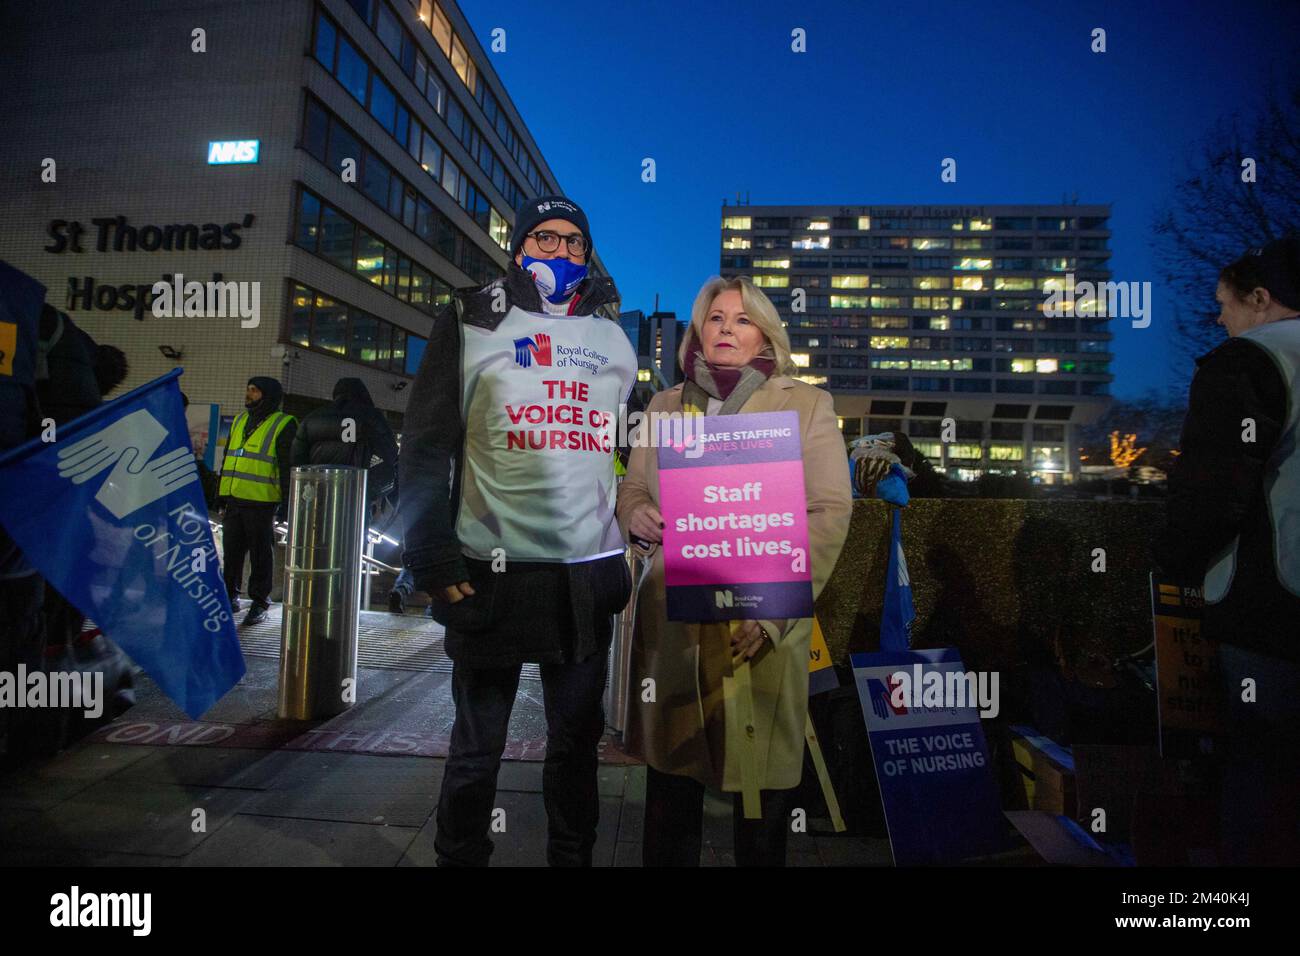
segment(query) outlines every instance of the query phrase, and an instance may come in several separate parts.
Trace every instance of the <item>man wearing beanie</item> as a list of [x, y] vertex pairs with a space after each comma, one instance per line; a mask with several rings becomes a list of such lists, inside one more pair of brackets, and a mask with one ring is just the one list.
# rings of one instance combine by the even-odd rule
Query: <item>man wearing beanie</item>
[[1181, 581], [1204, 587], [1202, 635], [1217, 643], [1223, 706], [1217, 750], [1223, 763], [1221, 865], [1294, 865], [1300, 862], [1300, 829], [1275, 824], [1300, 819], [1300, 780], [1293, 769], [1300, 750], [1300, 647], [1296, 623], [1300, 618], [1300, 411], [1300, 244], [1294, 236], [1251, 250], [1221, 271], [1216, 294], [1228, 340], [1197, 360], [1177, 461], [1168, 479], [1167, 525], [1154, 544], [1161, 568]]
[[219, 496], [223, 508], [223, 574], [233, 610], [239, 610], [238, 595], [243, 576], [245, 554], [250, 556], [252, 565], [248, 587], [251, 607], [242, 624], [248, 627], [263, 622], [269, 609], [273, 575], [275, 517], [283, 515], [288, 502], [292, 444], [298, 426], [295, 418], [280, 411], [283, 390], [275, 378], [257, 376], [247, 381], [244, 411], [234, 419], [220, 471]]
[[540, 664], [547, 724], [543, 793], [548, 819], [547, 860], [552, 865], [590, 865], [598, 818], [597, 747], [605, 726], [602, 703], [614, 617], [630, 596], [630, 579], [616, 522], [613, 427], [636, 378], [636, 356], [619, 326], [598, 311], [617, 312], [618, 294], [611, 278], [589, 274], [593, 245], [587, 218], [579, 206], [561, 195], [532, 199], [517, 213], [506, 274], [481, 289], [460, 290], [435, 320], [408, 406], [400, 460], [405, 562], [420, 589], [434, 597], [433, 616], [446, 626], [446, 649], [453, 662], [452, 693], [456, 710], [437, 814], [436, 851], [439, 865], [487, 865], [498, 772], [523, 663]]

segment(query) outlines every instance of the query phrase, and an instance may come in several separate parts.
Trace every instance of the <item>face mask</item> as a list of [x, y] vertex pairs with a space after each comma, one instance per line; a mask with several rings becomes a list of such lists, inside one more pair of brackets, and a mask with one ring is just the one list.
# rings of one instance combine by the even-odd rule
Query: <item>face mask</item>
[[542, 260], [523, 255], [522, 267], [533, 275], [541, 294], [553, 304], [558, 304], [569, 298], [573, 291], [586, 276], [588, 270], [585, 264], [576, 264], [566, 259], [560, 258]]

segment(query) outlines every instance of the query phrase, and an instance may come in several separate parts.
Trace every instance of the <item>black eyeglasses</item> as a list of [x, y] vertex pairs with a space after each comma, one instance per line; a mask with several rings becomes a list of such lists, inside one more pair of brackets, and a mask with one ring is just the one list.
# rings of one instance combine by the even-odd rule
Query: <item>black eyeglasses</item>
[[545, 253], [554, 253], [559, 249], [561, 237], [565, 240], [569, 254], [577, 256], [585, 255], [589, 246], [587, 239], [580, 234], [571, 234], [564, 236], [554, 232], [542, 230], [526, 234], [526, 237], [533, 238], [541, 251]]

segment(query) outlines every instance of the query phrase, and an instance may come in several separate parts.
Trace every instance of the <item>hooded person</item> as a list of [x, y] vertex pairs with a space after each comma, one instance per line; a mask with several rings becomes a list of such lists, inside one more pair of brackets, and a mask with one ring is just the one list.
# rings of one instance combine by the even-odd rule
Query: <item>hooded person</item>
[[223, 536], [223, 574], [233, 610], [238, 610], [245, 555], [250, 556], [252, 567], [247, 590], [252, 604], [243, 625], [255, 625], [264, 620], [269, 609], [273, 574], [274, 542], [274, 520], [283, 517], [288, 498], [292, 446], [297, 429], [296, 419], [280, 410], [284, 390], [275, 378], [256, 376], [247, 381], [244, 412], [234, 418], [222, 463], [219, 494], [224, 507]]
[[598, 818], [597, 749], [604, 727], [602, 700], [614, 618], [630, 597], [630, 575], [614, 513], [615, 487], [613, 425], [635, 382], [637, 359], [619, 325], [599, 312], [617, 312], [618, 294], [611, 278], [591, 272], [592, 238], [586, 214], [564, 196], [542, 196], [517, 212], [505, 275], [481, 288], [459, 290], [433, 324], [406, 413], [400, 469], [405, 562], [419, 589], [432, 595], [434, 617], [446, 626], [446, 649], [454, 664], [452, 688], [456, 711], [437, 813], [436, 853], [439, 865], [486, 865], [493, 848], [489, 835], [498, 771], [523, 663], [539, 663], [546, 702], [547, 744], [543, 789], [548, 818], [547, 861], [552, 865], [590, 865]]
[[[390, 472], [396, 468], [397, 446], [392, 430], [383, 415], [376, 407], [365, 384], [358, 378], [342, 378], [334, 385], [332, 402], [306, 415], [300, 424], [293, 442], [292, 465], [340, 464], [366, 468], [381, 467]], [[377, 490], [373, 476], [368, 491], [372, 497]]]

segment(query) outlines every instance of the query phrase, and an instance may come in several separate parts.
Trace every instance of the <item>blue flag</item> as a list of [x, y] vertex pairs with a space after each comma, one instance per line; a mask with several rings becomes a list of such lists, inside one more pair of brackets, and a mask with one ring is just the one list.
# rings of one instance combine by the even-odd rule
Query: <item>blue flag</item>
[[0, 520], [26, 557], [56, 589], [134, 659], [191, 718], [199, 717], [243, 677], [245, 667], [218, 561], [180, 396], [177, 369], [59, 427], [53, 443], [34, 439], [0, 457]]
[[891, 539], [881, 627], [881, 639], [880, 644], [882, 651], [905, 651], [910, 648], [912, 623], [915, 616], [910, 579], [902, 546], [901, 525], [901, 508], [893, 508]]

